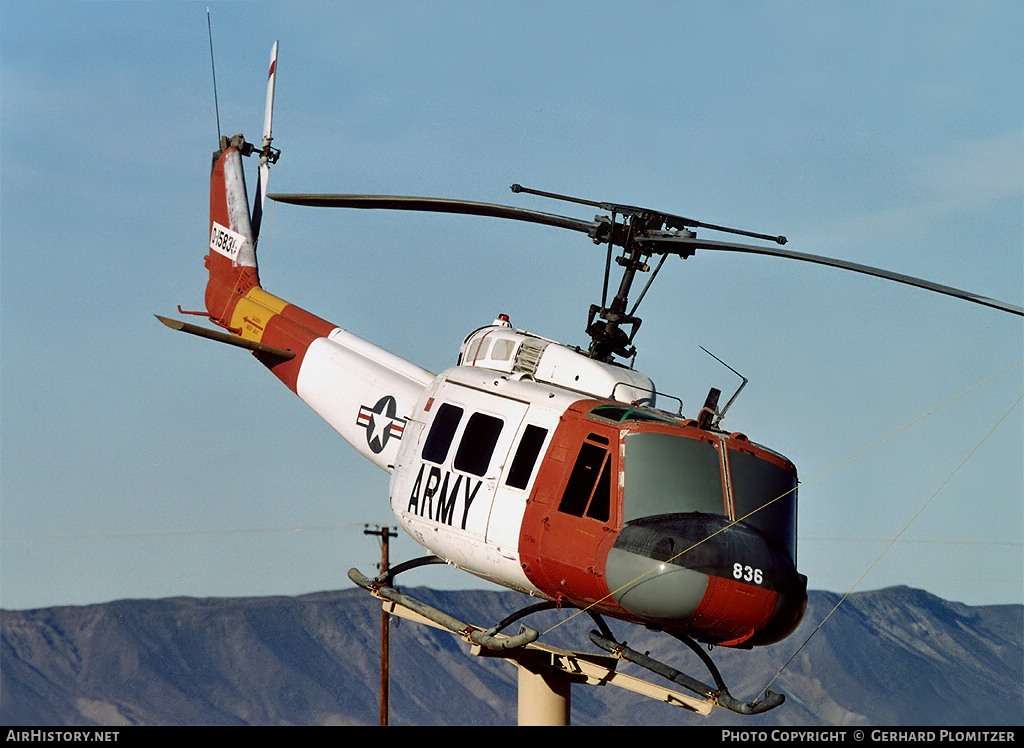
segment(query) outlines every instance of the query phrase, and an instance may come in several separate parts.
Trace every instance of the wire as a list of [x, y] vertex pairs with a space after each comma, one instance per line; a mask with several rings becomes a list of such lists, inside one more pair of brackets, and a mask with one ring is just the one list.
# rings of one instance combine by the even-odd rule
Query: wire
[[211, 67], [213, 82], [215, 110], [217, 126], [217, 137], [219, 142], [221, 135], [221, 130], [219, 116], [219, 108], [216, 84], [216, 78], [214, 60], [212, 32], [212, 25], [210, 17], [210, 9], [207, 8], [208, 31], [209, 39]]
[[247, 534], [282, 533], [327, 532], [349, 531], [365, 527], [365, 523], [345, 523], [330, 525], [310, 525], [306, 526], [290, 525], [209, 529], [194, 529], [90, 533], [0, 537], [1, 543], [20, 542], [113, 539], [147, 538], [154, 537], [193, 537]]
[[818, 625], [759, 694], [757, 698], [761, 698], [817, 632], [823, 627], [825, 623], [846, 600], [881, 559], [932, 501], [952, 479], [956, 474], [977, 451], [1012, 411], [1024, 398], [1022, 393], [1012, 404], [974, 447], [942, 482], [906, 524], [879, 554], [875, 559]]
[[[712, 538], [789, 495], [799, 487], [803, 487], [833, 470], [953, 403], [1007, 372], [1024, 363], [1022, 359], [985, 379], [954, 397], [864, 447], [786, 492], [745, 515], [734, 520], [710, 535], [695, 543], [666, 560], [666, 562], [672, 562]], [[549, 628], [543, 633], [546, 634], [585, 612], [656, 571], [659, 566], [653, 566], [649, 571], [620, 586], [608, 594], [570, 615]]]
[[[1001, 546], [1016, 547], [1024, 546], [1024, 542], [1018, 541], [971, 540], [933, 539], [907, 538], [901, 541], [906, 544], [965, 545]], [[888, 541], [883, 537], [850, 537], [828, 536], [800, 536], [799, 539], [802, 544], [811, 541], [843, 542], [857, 542], [874, 543]]]

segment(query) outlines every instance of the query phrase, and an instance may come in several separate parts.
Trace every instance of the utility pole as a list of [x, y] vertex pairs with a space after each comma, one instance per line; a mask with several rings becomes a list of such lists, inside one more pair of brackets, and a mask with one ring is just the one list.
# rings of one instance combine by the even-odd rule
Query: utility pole
[[[388, 726], [389, 667], [389, 615], [387, 611], [382, 609], [381, 628], [380, 690], [380, 707], [379, 726]], [[367, 525], [364, 529], [364, 535], [374, 535], [381, 538], [381, 554], [380, 572], [382, 576], [387, 574], [389, 570], [389, 539], [397, 536], [397, 532], [386, 526], [378, 526], [374, 529]]]

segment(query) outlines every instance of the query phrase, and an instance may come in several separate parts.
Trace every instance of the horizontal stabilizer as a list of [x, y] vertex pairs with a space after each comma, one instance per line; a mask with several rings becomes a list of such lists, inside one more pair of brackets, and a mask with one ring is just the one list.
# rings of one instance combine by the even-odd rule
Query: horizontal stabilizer
[[223, 343], [250, 350], [254, 352], [279, 358], [283, 361], [292, 359], [296, 356], [294, 352], [278, 348], [254, 341], [249, 340], [227, 333], [209, 329], [188, 323], [160, 316], [154, 315], [157, 319], [170, 328]]

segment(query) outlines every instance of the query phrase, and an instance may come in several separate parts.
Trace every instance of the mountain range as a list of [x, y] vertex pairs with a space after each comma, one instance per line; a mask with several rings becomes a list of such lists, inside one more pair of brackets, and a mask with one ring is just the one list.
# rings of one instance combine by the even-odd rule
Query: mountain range
[[[0, 724], [31, 726], [226, 725], [376, 725], [378, 720], [380, 602], [359, 589], [349, 589], [294, 597], [122, 600], [103, 604], [0, 611]], [[890, 726], [926, 725], [981, 726], [1024, 725], [1024, 605], [969, 606], [906, 587], [893, 587], [842, 597], [812, 590], [802, 626], [785, 642], [748, 651], [720, 647], [711, 653], [734, 697], [744, 702], [757, 696], [767, 683], [787, 696], [784, 705], [762, 715], [740, 716], [719, 708], [703, 716], [611, 686], [572, 686], [570, 719], [573, 725]], [[472, 655], [467, 644], [448, 632], [393, 617], [390, 629], [390, 725], [515, 725], [517, 718], [517, 672], [512, 663]], [[487, 627], [531, 600], [509, 591], [411, 589], [405, 591], [470, 623]], [[694, 655], [668, 636], [609, 620], [617, 639], [707, 683], [711, 677]], [[598, 652], [587, 637], [593, 621], [564, 610], [533, 616], [528, 623], [544, 633], [542, 640], [567, 649]], [[622, 671], [657, 683], [659, 677], [623, 662]]]

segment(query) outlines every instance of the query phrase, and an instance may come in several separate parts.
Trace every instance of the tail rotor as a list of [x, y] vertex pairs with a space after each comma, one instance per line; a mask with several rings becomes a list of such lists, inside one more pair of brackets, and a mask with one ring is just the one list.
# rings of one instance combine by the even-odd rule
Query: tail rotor
[[[271, 51], [262, 145], [259, 150], [240, 134], [228, 138], [221, 135], [219, 151], [215, 152], [210, 188], [210, 244], [206, 262], [210, 275], [206, 293], [206, 305], [211, 319], [234, 332], [238, 325], [231, 325], [231, 311], [239, 298], [260, 285], [256, 249], [263, 212], [270, 166], [277, 161], [280, 151], [272, 147], [272, 117], [278, 45], [275, 40]], [[255, 198], [250, 208], [245, 182], [243, 158], [258, 153], [260, 158]]]
[[276, 162], [280, 154], [279, 150], [272, 148], [272, 120], [278, 49], [278, 42], [274, 41], [271, 53], [268, 76], [264, 126], [255, 198], [252, 213], [252, 221], [253, 243], [258, 242], [269, 178], [269, 168], [271, 164]]

